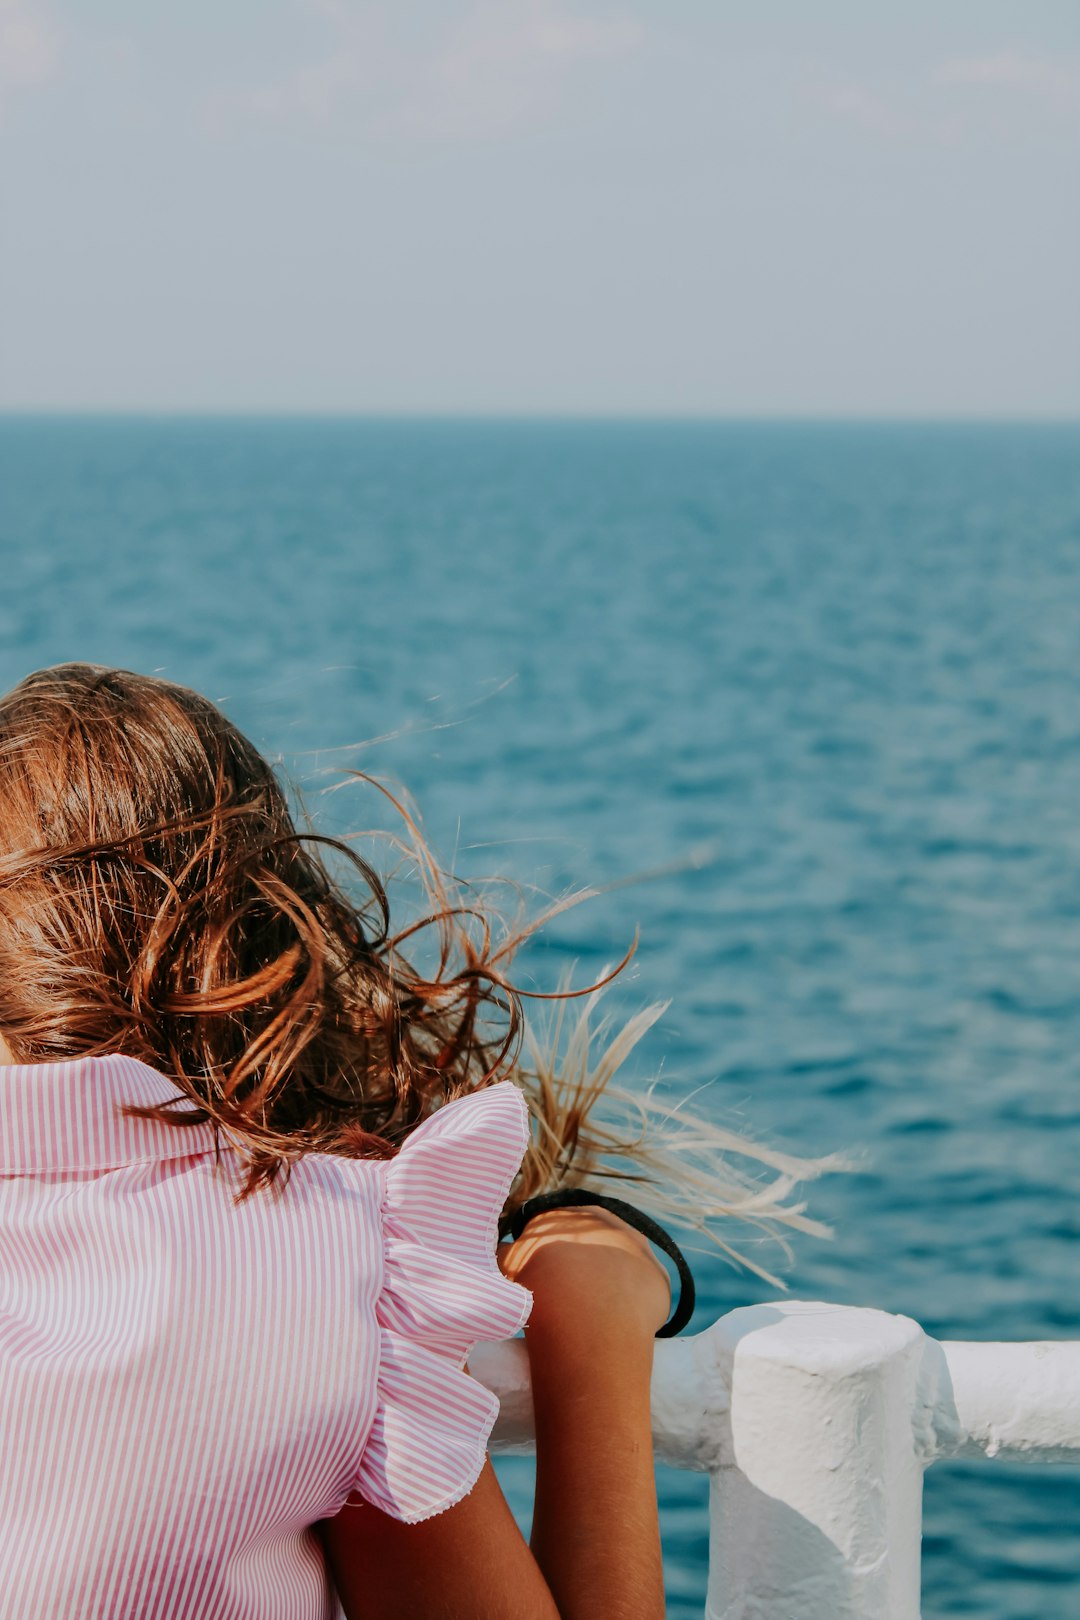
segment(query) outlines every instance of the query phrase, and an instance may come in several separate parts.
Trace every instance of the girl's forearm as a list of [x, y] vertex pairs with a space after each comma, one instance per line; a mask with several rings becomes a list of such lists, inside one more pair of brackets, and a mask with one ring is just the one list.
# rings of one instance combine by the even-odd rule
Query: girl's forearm
[[662, 1620], [664, 1597], [649, 1406], [652, 1340], [639, 1333], [627, 1335], [625, 1321], [612, 1320], [607, 1334], [603, 1311], [593, 1311], [583, 1322], [570, 1313], [540, 1314], [527, 1331], [536, 1425], [537, 1473], [532, 1549], [565, 1620]]

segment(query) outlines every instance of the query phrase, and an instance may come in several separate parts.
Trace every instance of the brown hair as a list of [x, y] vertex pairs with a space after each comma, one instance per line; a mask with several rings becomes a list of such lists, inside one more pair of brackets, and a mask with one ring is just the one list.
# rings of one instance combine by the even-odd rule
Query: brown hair
[[[191, 690], [157, 678], [76, 663], [36, 672], [0, 701], [0, 1032], [22, 1062], [120, 1052], [139, 1058], [175, 1080], [189, 1106], [144, 1111], [177, 1124], [209, 1120], [241, 1150], [249, 1167], [241, 1197], [271, 1183], [303, 1152], [386, 1157], [441, 1101], [511, 1075], [531, 1101], [534, 1138], [508, 1207], [545, 1188], [606, 1176], [646, 1184], [646, 1203], [701, 1225], [720, 1214], [820, 1231], [783, 1197], [794, 1182], [826, 1166], [770, 1152], [697, 1120], [671, 1141], [649, 1128], [656, 1109], [610, 1086], [611, 1074], [652, 1016], [631, 1020], [595, 1067], [586, 1023], [578, 1024], [562, 1066], [533, 1043], [528, 1064], [520, 1058], [521, 996], [506, 975], [513, 950], [538, 923], [501, 935], [482, 906], [438, 870], [405, 806], [402, 838], [425, 882], [427, 915], [394, 934], [384, 881], [347, 842], [297, 827], [273, 769], [217, 707]], [[720, 1166], [718, 1154], [736, 1151], [778, 1171], [769, 1187]], [[436, 941], [434, 967], [421, 974], [401, 950], [424, 927]], [[600, 1125], [592, 1110], [601, 1094], [616, 1101], [621, 1121]], [[678, 1192], [662, 1184], [681, 1176]]]

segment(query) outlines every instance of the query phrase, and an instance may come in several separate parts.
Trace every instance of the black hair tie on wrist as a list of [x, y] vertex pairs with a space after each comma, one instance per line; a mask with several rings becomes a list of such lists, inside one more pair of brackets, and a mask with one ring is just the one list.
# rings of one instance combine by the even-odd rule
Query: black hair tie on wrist
[[689, 1322], [695, 1307], [695, 1286], [689, 1266], [682, 1252], [666, 1230], [648, 1215], [622, 1200], [585, 1189], [563, 1189], [530, 1198], [515, 1211], [507, 1225], [512, 1239], [518, 1239], [533, 1216], [551, 1209], [578, 1206], [594, 1206], [605, 1208], [639, 1231], [669, 1256], [677, 1270], [680, 1283], [679, 1299], [669, 1319], [656, 1333], [656, 1339], [676, 1336]]

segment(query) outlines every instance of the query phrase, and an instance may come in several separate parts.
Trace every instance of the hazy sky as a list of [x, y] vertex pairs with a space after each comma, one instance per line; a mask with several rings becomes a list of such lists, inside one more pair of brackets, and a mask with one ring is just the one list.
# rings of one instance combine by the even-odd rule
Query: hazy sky
[[391, 411], [1080, 415], [1080, 3], [1076, 0], [546, 0], [181, 0], [0, 0], [0, 406]]

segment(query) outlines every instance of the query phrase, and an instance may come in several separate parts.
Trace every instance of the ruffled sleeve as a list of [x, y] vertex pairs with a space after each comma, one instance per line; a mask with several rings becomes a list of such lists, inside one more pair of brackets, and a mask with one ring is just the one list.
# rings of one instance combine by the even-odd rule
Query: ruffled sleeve
[[532, 1304], [529, 1292], [501, 1276], [495, 1260], [498, 1218], [528, 1142], [528, 1116], [523, 1096], [511, 1082], [503, 1082], [443, 1106], [416, 1129], [384, 1171], [383, 1226], [385, 1277], [376, 1312], [382, 1332], [378, 1408], [361, 1464], [356, 1487], [365, 1499], [396, 1518], [412, 1524], [445, 1510], [470, 1492], [483, 1467], [489, 1434], [498, 1412], [498, 1399], [461, 1370], [476, 1341], [506, 1338], [523, 1326]]

